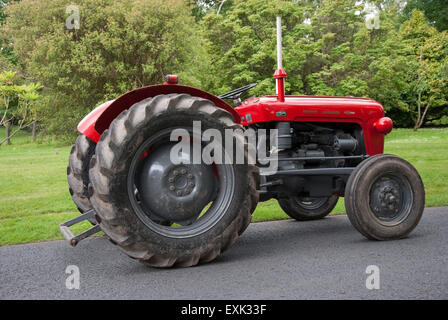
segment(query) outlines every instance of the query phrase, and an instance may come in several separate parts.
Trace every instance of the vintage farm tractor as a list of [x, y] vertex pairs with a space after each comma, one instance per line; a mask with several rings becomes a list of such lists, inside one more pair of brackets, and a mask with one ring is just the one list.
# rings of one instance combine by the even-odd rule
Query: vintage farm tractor
[[[61, 231], [73, 246], [83, 239], [100, 230], [127, 255], [155, 267], [190, 266], [211, 261], [232, 245], [248, 226], [258, 202], [275, 198], [289, 216], [299, 221], [320, 219], [329, 214], [341, 196], [345, 197], [346, 212], [353, 226], [365, 237], [376, 240], [392, 240], [404, 237], [414, 229], [422, 216], [425, 200], [424, 186], [416, 168], [398, 156], [383, 154], [384, 138], [393, 128], [392, 120], [384, 116], [384, 110], [380, 103], [368, 98], [285, 96], [286, 73], [282, 67], [281, 20], [277, 18], [278, 68], [274, 76], [277, 86], [277, 95], [251, 98], [242, 102], [241, 96], [256, 85], [249, 85], [218, 97], [198, 89], [177, 84], [177, 76], [167, 76], [164, 84], [144, 87], [127, 93], [96, 108], [80, 122], [78, 129], [81, 133], [71, 151], [67, 173], [71, 196], [83, 215], [60, 225]], [[225, 137], [228, 130], [241, 133], [233, 135], [230, 150], [223, 141], [215, 144], [208, 161], [195, 159], [194, 150], [204, 153], [208, 139], [203, 135], [208, 129]], [[68, 227], [83, 220], [88, 220], [94, 225], [85, 232], [75, 236]], [[255, 143], [243, 137], [248, 130], [257, 133], [263, 132]], [[260, 155], [262, 137], [268, 151]], [[256, 150], [256, 159], [251, 161], [250, 150]], [[225, 99], [234, 100], [235, 108], [226, 103]], [[173, 139], [172, 135], [175, 130], [182, 133]], [[217, 161], [220, 156], [232, 161]], [[199, 123], [200, 131], [194, 130]]]

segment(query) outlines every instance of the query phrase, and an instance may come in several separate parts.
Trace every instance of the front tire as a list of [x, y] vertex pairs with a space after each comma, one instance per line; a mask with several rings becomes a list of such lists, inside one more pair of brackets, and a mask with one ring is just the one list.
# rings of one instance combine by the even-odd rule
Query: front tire
[[285, 213], [290, 217], [298, 221], [310, 221], [315, 220], [322, 219], [328, 215], [333, 210], [337, 203], [339, 196], [334, 195], [330, 197], [318, 198], [305, 198], [296, 196], [285, 199], [279, 199], [278, 201], [280, 206]]
[[417, 225], [423, 214], [425, 203], [425, 192], [422, 180], [415, 168], [405, 160], [393, 155], [377, 155], [366, 160], [359, 165], [351, 175], [347, 183], [345, 193], [345, 204], [348, 217], [354, 227], [367, 238], [373, 240], [393, 240], [406, 237]]
[[[175, 165], [168, 156], [171, 148], [170, 135], [174, 128], [190, 131], [193, 121], [200, 121], [202, 130], [217, 129], [224, 135], [224, 129], [243, 129], [235, 123], [231, 114], [215, 106], [211, 101], [183, 94], [169, 94], [143, 100], [122, 113], [116, 118], [97, 144], [96, 153], [91, 162], [90, 177], [92, 184], [90, 190], [91, 200], [97, 214], [96, 218], [105, 234], [123, 251], [131, 257], [153, 267], [187, 267], [211, 261], [232, 245], [249, 224], [258, 199], [257, 186], [258, 170], [255, 166], [247, 165], [247, 153], [245, 153], [245, 164], [217, 164], [213, 166], [202, 164], [185, 164]], [[186, 151], [182, 151], [181, 157], [191, 157]], [[196, 142], [193, 135], [192, 144]]]

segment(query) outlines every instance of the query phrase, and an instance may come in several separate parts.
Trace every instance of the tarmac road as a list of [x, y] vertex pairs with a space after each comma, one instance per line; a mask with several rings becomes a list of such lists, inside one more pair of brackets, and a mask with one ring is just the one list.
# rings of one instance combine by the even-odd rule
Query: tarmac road
[[[390, 242], [367, 241], [351, 226], [346, 216], [333, 216], [320, 221], [308, 222], [296, 222], [291, 220], [261, 223], [253, 223], [233, 247], [222, 255], [213, 263], [185, 269], [152, 269], [130, 259], [104, 238], [87, 239], [73, 249], [64, 241], [59, 241], [0, 247], [0, 299], [227, 299], [448, 299], [448, 207], [426, 209], [420, 224], [407, 239]], [[366, 289], [366, 267], [373, 264], [379, 267], [380, 290]], [[66, 269], [68, 265], [76, 265], [80, 272], [80, 289], [66, 289]]]

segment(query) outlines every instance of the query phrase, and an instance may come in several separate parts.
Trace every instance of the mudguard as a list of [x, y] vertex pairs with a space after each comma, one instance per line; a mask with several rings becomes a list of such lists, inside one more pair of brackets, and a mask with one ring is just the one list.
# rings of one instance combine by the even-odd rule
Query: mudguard
[[134, 104], [147, 98], [154, 97], [158, 95], [175, 93], [186, 94], [210, 100], [218, 107], [230, 112], [234, 118], [235, 123], [241, 123], [241, 119], [239, 115], [231, 106], [221, 99], [209, 93], [199, 89], [183, 85], [170, 85], [155, 85], [143, 87], [129, 92], [114, 100], [109, 101], [97, 107], [84, 118], [78, 125], [78, 131], [85, 135], [95, 142], [98, 142], [103, 132], [108, 129], [112, 121], [123, 111], [130, 108]]

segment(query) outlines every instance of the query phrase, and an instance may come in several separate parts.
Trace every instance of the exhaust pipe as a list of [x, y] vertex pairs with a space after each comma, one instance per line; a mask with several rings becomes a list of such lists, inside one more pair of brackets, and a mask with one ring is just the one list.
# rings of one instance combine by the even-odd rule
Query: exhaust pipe
[[277, 19], [277, 61], [277, 65], [278, 65], [277, 69], [283, 69], [282, 60], [282, 30], [281, 17], [278, 16]]
[[287, 75], [284, 69], [283, 71], [282, 56], [282, 30], [281, 17], [278, 16], [277, 19], [277, 70], [275, 71], [274, 78], [276, 81], [277, 101], [281, 102], [285, 102], [285, 80]]

